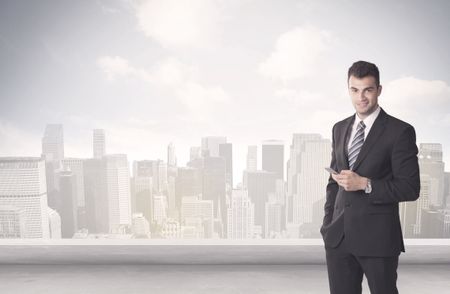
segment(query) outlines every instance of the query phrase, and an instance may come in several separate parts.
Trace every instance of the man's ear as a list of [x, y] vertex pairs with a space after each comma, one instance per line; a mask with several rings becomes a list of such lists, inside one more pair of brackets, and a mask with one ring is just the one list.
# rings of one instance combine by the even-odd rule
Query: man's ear
[[378, 88], [378, 96], [381, 95], [382, 89], [382, 85], [379, 85]]

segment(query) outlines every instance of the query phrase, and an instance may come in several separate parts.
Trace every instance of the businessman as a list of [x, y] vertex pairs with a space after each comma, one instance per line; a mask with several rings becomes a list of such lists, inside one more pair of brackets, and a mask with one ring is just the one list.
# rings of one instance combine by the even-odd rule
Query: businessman
[[356, 113], [334, 125], [332, 132], [332, 157], [330, 166], [336, 173], [332, 172], [327, 185], [323, 224], [320, 230], [324, 240], [330, 290], [331, 294], [360, 294], [362, 290], [362, 279], [365, 274], [371, 294], [382, 294], [399, 293], [396, 286], [398, 261], [400, 252], [405, 252], [399, 216], [399, 202], [417, 200], [420, 192], [420, 183], [415, 130], [411, 125], [387, 114], [378, 104], [378, 98], [382, 91], [378, 69], [375, 64], [363, 61], [357, 61], [348, 69], [348, 90]]

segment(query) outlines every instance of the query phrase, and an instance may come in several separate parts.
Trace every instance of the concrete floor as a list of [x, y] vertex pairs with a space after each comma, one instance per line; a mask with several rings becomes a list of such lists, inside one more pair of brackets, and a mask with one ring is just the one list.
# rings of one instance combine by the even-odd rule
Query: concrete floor
[[[187, 294], [192, 293], [277, 293], [328, 293], [328, 285], [327, 274], [325, 265], [179, 265], [11, 265], [1, 264], [0, 269], [0, 293], [5, 294], [14, 293], [23, 293], [44, 294], [61, 293], [67, 294], [74, 293], [162, 293], [166, 294], [177, 293]], [[398, 287], [400, 293], [412, 294], [417, 293], [450, 293], [450, 266], [446, 264], [400, 264], [398, 272], [399, 276]], [[369, 293], [365, 279], [363, 293]]]

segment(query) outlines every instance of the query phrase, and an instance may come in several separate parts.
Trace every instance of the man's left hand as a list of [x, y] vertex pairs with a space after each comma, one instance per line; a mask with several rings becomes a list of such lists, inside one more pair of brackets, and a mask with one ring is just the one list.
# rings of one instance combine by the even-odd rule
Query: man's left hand
[[333, 179], [337, 182], [339, 186], [341, 186], [347, 191], [352, 191], [363, 190], [366, 188], [368, 180], [367, 178], [359, 176], [358, 174], [350, 170], [343, 170], [338, 174], [332, 174]]

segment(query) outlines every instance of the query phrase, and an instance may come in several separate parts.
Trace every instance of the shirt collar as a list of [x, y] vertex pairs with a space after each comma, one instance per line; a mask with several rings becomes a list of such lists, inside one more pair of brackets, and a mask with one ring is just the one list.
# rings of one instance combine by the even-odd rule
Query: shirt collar
[[[367, 129], [370, 129], [381, 110], [380, 106], [378, 106], [377, 109], [363, 120], [365, 125]], [[359, 116], [355, 113], [355, 124], [353, 125], [358, 125], [361, 120]]]

